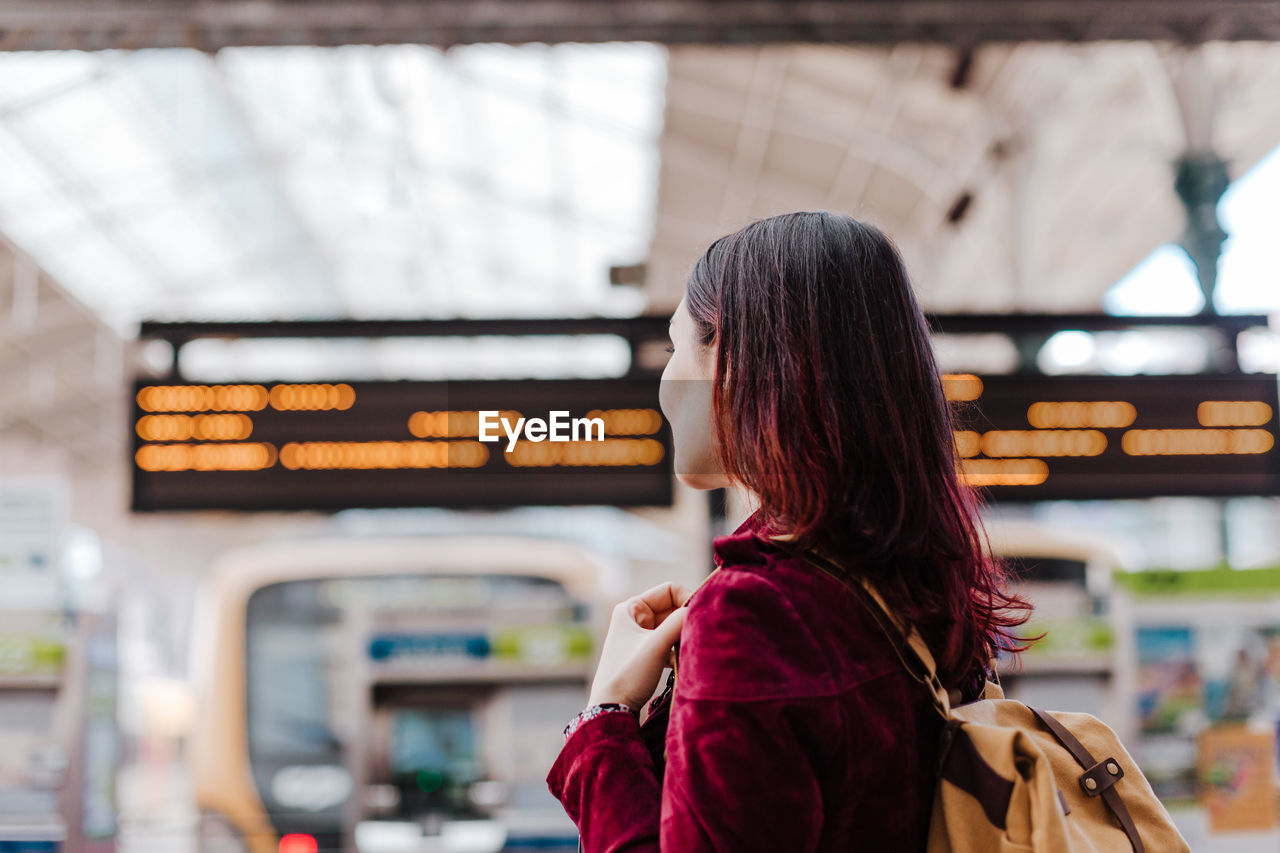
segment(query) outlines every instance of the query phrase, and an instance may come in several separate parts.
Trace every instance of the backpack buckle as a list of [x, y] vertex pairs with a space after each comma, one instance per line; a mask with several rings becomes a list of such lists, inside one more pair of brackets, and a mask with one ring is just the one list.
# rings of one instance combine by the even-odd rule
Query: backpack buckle
[[1123, 768], [1114, 758], [1108, 757], [1098, 762], [1083, 773], [1079, 778], [1079, 783], [1086, 796], [1095, 797], [1100, 795], [1114, 785], [1116, 781], [1124, 776]]

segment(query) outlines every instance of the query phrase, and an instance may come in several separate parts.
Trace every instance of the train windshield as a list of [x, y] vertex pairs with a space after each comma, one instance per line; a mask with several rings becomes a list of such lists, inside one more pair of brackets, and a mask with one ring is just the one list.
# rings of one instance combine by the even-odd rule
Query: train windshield
[[582, 704], [591, 644], [585, 604], [574, 600], [559, 582], [545, 578], [503, 574], [451, 576], [424, 573], [295, 580], [264, 586], [249, 598], [246, 626], [247, 745], [255, 786], [278, 831], [337, 838], [355, 821], [383, 818], [433, 823], [490, 816], [500, 806], [556, 810], [542, 780], [556, 750], [560, 727]]

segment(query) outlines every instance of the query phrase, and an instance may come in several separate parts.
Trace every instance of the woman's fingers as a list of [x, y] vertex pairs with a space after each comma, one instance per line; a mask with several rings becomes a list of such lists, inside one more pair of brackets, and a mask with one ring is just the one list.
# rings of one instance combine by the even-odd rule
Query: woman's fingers
[[614, 609], [590, 695], [591, 702], [620, 701], [632, 707], [639, 707], [653, 693], [664, 667], [672, 666], [672, 648], [680, 635], [688, 610], [683, 605], [692, 593], [678, 584], [666, 583], [619, 603]]
[[670, 665], [672, 648], [680, 635], [687, 611], [683, 608], [677, 608], [655, 629], [647, 639], [649, 651], [655, 661], [664, 666]]
[[677, 583], [668, 581], [652, 588], [636, 597], [648, 604], [655, 610], [671, 610], [684, 604], [692, 594], [691, 590]]

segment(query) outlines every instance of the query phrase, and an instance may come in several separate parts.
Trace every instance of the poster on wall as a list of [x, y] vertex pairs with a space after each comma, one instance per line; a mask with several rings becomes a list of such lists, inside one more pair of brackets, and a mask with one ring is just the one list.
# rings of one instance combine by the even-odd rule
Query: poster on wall
[[1208, 814], [1210, 831], [1215, 832], [1266, 831], [1277, 826], [1276, 773], [1276, 731], [1253, 731], [1242, 725], [1230, 724], [1206, 729], [1198, 738], [1198, 775], [1202, 801]]
[[1280, 721], [1280, 625], [1246, 626], [1242, 625], [1199, 632], [1200, 668], [1204, 682], [1204, 714], [1211, 723], [1242, 722], [1259, 716]]
[[1195, 633], [1190, 627], [1143, 627], [1137, 629], [1138, 681], [1138, 716], [1141, 732], [1146, 735], [1172, 734], [1184, 729], [1191, 722], [1190, 717], [1198, 715], [1203, 704], [1200, 677], [1195, 664]]
[[1140, 626], [1136, 633], [1138, 676], [1137, 711], [1143, 735], [1192, 734], [1207, 725], [1264, 719], [1280, 721], [1280, 625], [1235, 625], [1201, 629], [1185, 626]]

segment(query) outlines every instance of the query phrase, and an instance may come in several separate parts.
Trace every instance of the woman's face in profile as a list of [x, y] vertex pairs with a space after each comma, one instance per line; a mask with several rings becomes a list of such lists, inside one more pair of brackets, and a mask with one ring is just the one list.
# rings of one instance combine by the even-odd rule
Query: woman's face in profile
[[673, 313], [669, 333], [673, 350], [663, 373], [660, 388], [660, 405], [672, 428], [675, 451], [674, 470], [679, 481], [695, 489], [725, 488], [729, 483], [715, 460], [712, 441], [711, 416], [712, 389], [714, 376], [715, 347], [698, 342], [694, 321], [687, 309], [686, 302], [683, 298]]

